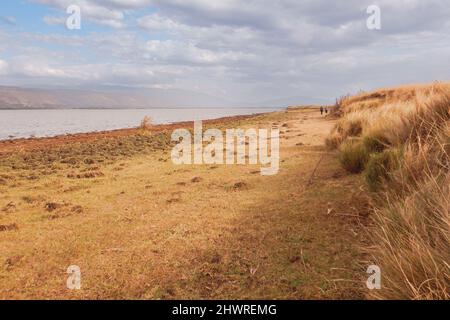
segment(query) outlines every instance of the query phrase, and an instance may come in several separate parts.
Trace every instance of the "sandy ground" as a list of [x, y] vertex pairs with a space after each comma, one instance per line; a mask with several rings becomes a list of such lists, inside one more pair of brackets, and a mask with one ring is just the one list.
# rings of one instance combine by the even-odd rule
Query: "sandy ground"
[[[335, 121], [321, 117], [317, 110], [294, 110], [245, 117], [235, 117], [207, 123], [221, 128], [278, 127], [282, 133], [280, 145], [281, 171], [275, 176], [260, 176], [259, 165], [189, 165], [175, 166], [170, 159], [170, 147], [160, 141], [149, 151], [147, 147], [158, 132], [170, 132], [174, 126], [159, 127], [141, 136], [139, 130], [125, 130], [94, 135], [80, 135], [61, 138], [25, 140], [0, 143], [0, 298], [61, 299], [210, 299], [225, 298], [254, 299], [341, 299], [362, 298], [366, 295], [364, 258], [359, 248], [364, 240], [364, 228], [367, 200], [359, 176], [348, 175], [340, 167], [335, 154], [326, 151], [322, 143]], [[67, 267], [77, 265], [81, 270], [81, 290], [67, 289]], [[83, 158], [72, 156], [83, 147]], [[121, 152], [124, 145], [134, 152]], [[117, 147], [108, 150], [112, 140]], [[176, 126], [191, 126], [187, 123]]]

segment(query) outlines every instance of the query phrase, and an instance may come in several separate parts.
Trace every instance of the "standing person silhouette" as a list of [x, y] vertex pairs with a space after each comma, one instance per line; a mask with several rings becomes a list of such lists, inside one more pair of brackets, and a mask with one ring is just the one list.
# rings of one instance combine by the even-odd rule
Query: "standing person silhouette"
[[324, 108], [322, 107], [320, 107], [320, 112], [322, 116], [323, 114]]

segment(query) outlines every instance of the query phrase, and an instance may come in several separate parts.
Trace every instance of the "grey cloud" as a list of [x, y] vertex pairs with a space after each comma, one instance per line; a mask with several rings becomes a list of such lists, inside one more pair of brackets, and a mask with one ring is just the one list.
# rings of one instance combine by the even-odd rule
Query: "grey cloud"
[[[195, 0], [91, 0], [81, 0], [90, 21], [122, 28], [122, 30], [99, 34], [91, 33], [85, 36], [38, 35], [31, 32], [9, 42], [9, 50], [18, 56], [39, 58], [35, 67], [40, 66], [40, 73], [28, 65], [25, 59], [10, 59], [0, 56], [2, 75], [10, 74], [20, 81], [39, 78], [43, 82], [56, 82], [68, 84], [125, 84], [133, 86], [148, 85], [200, 90], [236, 100], [258, 100], [287, 96], [325, 97], [331, 101], [340, 94], [383, 85], [445, 78], [449, 73], [447, 63], [450, 45], [448, 34], [450, 7], [445, 0], [430, 0], [425, 2], [416, 0], [375, 0], [382, 10], [382, 30], [372, 32], [366, 28], [367, 8], [374, 0], [285, 0], [281, 1]], [[39, 42], [65, 45], [76, 51], [71, 54], [63, 49], [58, 53], [39, 48]], [[71, 0], [33, 0], [57, 8], [64, 8]], [[142, 15], [140, 9], [152, 8], [153, 14]], [[139, 26], [139, 32], [132, 26]]]

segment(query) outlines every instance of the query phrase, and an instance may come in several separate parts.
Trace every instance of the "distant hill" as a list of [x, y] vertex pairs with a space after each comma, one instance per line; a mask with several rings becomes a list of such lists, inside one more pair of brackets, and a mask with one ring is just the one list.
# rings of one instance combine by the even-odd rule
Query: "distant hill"
[[140, 108], [163, 107], [227, 107], [236, 106], [236, 104], [226, 100], [204, 94], [188, 91], [176, 89], [139, 89], [115, 88], [96, 90], [92, 90], [76, 89], [72, 90], [64, 89], [36, 89], [13, 87], [0, 86], [0, 109], [53, 109], [76, 108]]
[[325, 104], [329, 102], [325, 99], [299, 96], [254, 102], [241, 102], [231, 101], [209, 95], [186, 90], [176, 89], [137, 88], [109, 87], [97, 89], [41, 89], [6, 86], [0, 86], [0, 109], [46, 109], [95, 108], [105, 109], [142, 108], [204, 107], [242, 107], [246, 108], [251, 107], [259, 108], [263, 107], [286, 107], [292, 105]]

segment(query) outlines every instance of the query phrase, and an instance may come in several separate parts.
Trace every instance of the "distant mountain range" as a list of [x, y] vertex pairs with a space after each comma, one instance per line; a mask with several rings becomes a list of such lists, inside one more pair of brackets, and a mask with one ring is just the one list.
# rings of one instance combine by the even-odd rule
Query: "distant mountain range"
[[53, 109], [76, 108], [140, 108], [163, 107], [220, 107], [237, 106], [231, 102], [204, 94], [194, 92], [175, 89], [138, 89], [116, 88], [97, 90], [73, 89], [33, 89], [25, 88], [0, 86], [0, 109]]
[[234, 102], [204, 94], [185, 90], [175, 89], [158, 89], [152, 88], [138, 89], [117, 87], [94, 90], [82, 89], [38, 89], [4, 86], [0, 86], [0, 109], [58, 109], [81, 108], [109, 108], [116, 109], [131, 108], [144, 108], [207, 107], [286, 107], [289, 105], [302, 105], [321, 102], [325, 101], [319, 101], [305, 97], [294, 97], [261, 102], [259, 103], [242, 103]]

